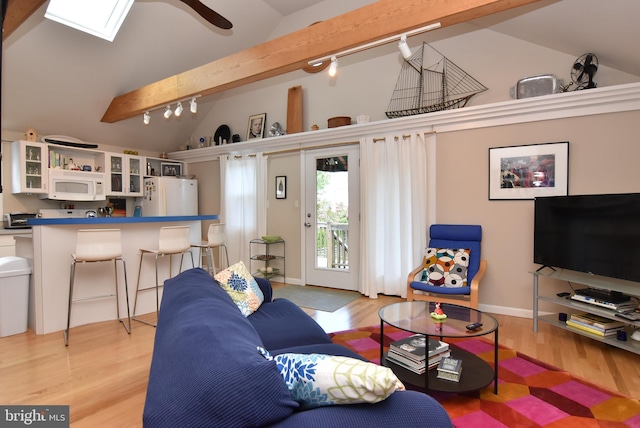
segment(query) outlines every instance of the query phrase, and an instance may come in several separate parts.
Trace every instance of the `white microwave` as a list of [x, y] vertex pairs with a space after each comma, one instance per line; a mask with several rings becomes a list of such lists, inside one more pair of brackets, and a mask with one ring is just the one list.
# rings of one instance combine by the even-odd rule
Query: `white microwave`
[[105, 177], [104, 173], [56, 169], [49, 169], [49, 181], [48, 194], [40, 196], [44, 199], [76, 201], [91, 201], [106, 200], [105, 189]]

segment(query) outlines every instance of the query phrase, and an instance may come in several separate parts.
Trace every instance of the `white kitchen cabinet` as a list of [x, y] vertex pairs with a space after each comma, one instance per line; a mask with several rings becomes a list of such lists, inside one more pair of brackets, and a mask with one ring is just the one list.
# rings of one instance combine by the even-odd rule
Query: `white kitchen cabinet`
[[41, 194], [47, 192], [48, 154], [44, 143], [33, 142], [20, 140], [12, 142], [12, 193], [28, 193]]
[[107, 181], [107, 196], [123, 196], [130, 197], [143, 195], [142, 188], [142, 178], [144, 173], [143, 160], [140, 156], [125, 154], [107, 153], [107, 159], [106, 164], [108, 172]]

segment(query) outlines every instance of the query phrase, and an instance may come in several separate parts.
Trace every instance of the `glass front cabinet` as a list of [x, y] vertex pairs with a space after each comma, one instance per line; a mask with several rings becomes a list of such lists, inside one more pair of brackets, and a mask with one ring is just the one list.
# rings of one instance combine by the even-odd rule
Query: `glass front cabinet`
[[31, 193], [38, 194], [47, 192], [48, 154], [44, 143], [25, 141], [13, 141], [11, 150], [12, 156], [12, 193]]
[[142, 196], [142, 179], [143, 175], [142, 162], [142, 157], [133, 155], [107, 153], [107, 158], [106, 163], [108, 171], [108, 175], [107, 179], [108, 189], [107, 195], [112, 196]]

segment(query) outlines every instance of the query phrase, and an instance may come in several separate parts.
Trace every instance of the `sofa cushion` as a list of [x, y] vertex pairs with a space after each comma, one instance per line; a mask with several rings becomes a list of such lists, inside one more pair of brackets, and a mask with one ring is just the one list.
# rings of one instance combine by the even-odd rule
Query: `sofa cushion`
[[368, 361], [368, 360], [350, 349], [344, 346], [334, 343], [319, 343], [321, 344], [316, 344], [296, 346], [272, 350], [268, 351], [273, 355], [288, 353], [313, 354], [313, 353], [320, 354], [324, 354], [349, 357], [362, 360], [363, 361]]
[[260, 306], [264, 300], [264, 296], [260, 288], [242, 261], [241, 261], [217, 273], [214, 278], [233, 300], [245, 317], [256, 311]]
[[331, 339], [315, 321], [294, 303], [286, 299], [279, 298], [270, 302], [266, 302], [261, 305], [260, 309], [252, 314], [247, 318], [253, 326], [262, 340], [265, 348], [270, 351], [287, 347], [322, 343], [331, 343]]
[[300, 405], [292, 400], [276, 366], [256, 352], [256, 346], [262, 346], [261, 339], [225, 291], [217, 285], [206, 271], [196, 267], [166, 281], [158, 321], [143, 418], [145, 427], [201, 427], [205, 426], [238, 427], [269, 425], [289, 416]]
[[326, 406], [365, 403], [376, 403], [385, 399], [395, 391], [406, 389], [391, 369], [371, 363], [347, 357], [322, 354], [306, 354], [288, 353], [272, 356], [262, 348], [258, 347], [259, 352], [268, 360], [274, 360], [294, 400], [298, 401], [304, 409]]
[[385, 400], [374, 405], [366, 403], [343, 406], [333, 406], [321, 407], [306, 411], [295, 412], [292, 416], [273, 425], [272, 428], [290, 428], [311, 427], [334, 428], [409, 427], [452, 428], [453, 424], [444, 408], [434, 399], [428, 395], [418, 391], [398, 391], [390, 396]]

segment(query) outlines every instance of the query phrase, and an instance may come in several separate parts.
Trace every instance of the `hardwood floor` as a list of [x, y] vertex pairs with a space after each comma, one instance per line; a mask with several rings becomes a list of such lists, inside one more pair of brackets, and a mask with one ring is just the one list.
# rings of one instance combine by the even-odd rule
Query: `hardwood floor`
[[[70, 405], [71, 425], [76, 428], [115, 427], [140, 427], [155, 332], [155, 328], [133, 321], [131, 336], [126, 333], [120, 323], [114, 321], [77, 327], [71, 330], [69, 347], [65, 347], [61, 332], [38, 336], [30, 332], [0, 339], [0, 405], [23, 404], [36, 405], [59, 404]], [[538, 334], [532, 332], [532, 320], [496, 315], [500, 325], [500, 342], [525, 354], [566, 370], [591, 382], [635, 398], [640, 398], [640, 356], [623, 351], [541, 322]], [[304, 309], [328, 332], [379, 324], [378, 311], [382, 306], [404, 300], [396, 297], [380, 296], [378, 299], [360, 298], [332, 313]]]

